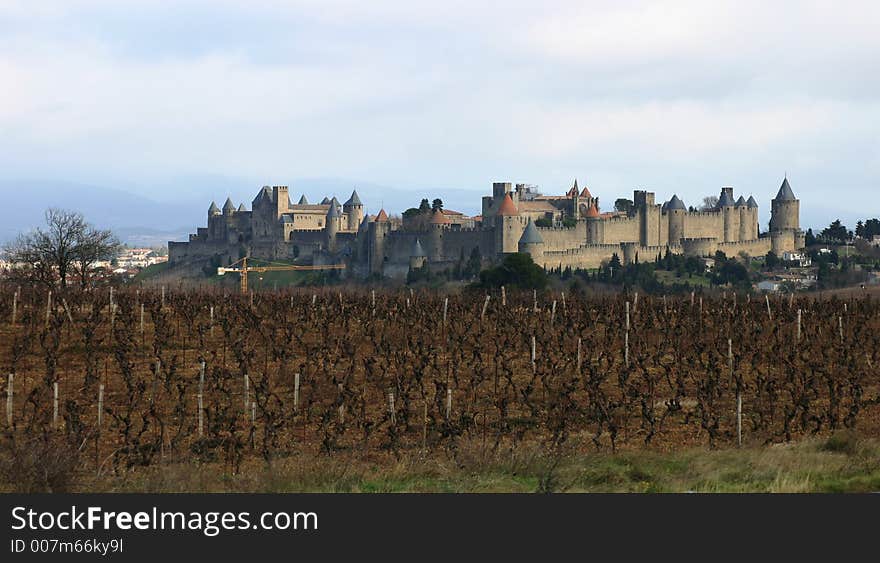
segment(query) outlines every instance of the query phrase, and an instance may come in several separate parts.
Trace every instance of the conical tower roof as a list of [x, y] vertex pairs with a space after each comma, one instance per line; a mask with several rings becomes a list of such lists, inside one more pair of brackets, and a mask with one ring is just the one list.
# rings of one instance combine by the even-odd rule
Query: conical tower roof
[[323, 205], [327, 205], [329, 204], [331, 200], [325, 196], [321, 201], [320, 204]]
[[235, 207], [231, 199], [231, 198], [228, 197], [223, 207], [223, 212], [226, 213], [230, 213], [235, 211]]
[[351, 206], [358, 206], [363, 205], [355, 189], [353, 191], [349, 199], [344, 204], [346, 207]]
[[418, 238], [417, 237], [414, 244], [411, 256], [419, 258], [426, 257], [427, 256]]
[[252, 202], [252, 207], [258, 205], [261, 201], [265, 200], [272, 201], [272, 192], [269, 186], [263, 186], [260, 190], [257, 195]]
[[330, 202], [330, 205], [328, 211], [326, 215], [329, 218], [337, 218], [341, 216], [339, 208], [338, 203], [335, 198]]
[[245, 212], [246, 210], [246, 208], [242, 202], [238, 207], [237, 212]]
[[513, 201], [510, 195], [510, 193], [506, 193], [497, 213], [498, 216], [518, 216], [519, 214]]
[[757, 202], [756, 201], [753, 196], [750, 196], [748, 200], [747, 201], [747, 207], [750, 208], [757, 208], [758, 206]]
[[735, 201], [730, 197], [726, 191], [723, 190], [718, 202], [718, 208], [725, 207], [731, 207], [735, 205]]
[[600, 214], [597, 206], [595, 202], [588, 208], [588, 209], [584, 216], [587, 218], [598, 218]]
[[735, 204], [736, 207], [745, 207], [747, 206], [746, 201], [742, 195], [737, 199], [737, 200]]
[[783, 181], [775, 199], [782, 201], [792, 201], [797, 200], [795, 196], [786, 177], [785, 177]]
[[519, 238], [519, 243], [524, 244], [539, 244], [544, 242], [537, 228], [534, 224], [532, 220], [530, 219], [520, 239]]
[[220, 214], [220, 210], [216, 204], [216, 202], [212, 201], [209, 207], [208, 211], [209, 215]]
[[675, 194], [674, 194], [667, 204], [667, 210], [686, 210], [686, 207], [682, 200]]
[[307, 205], [310, 203], [309, 202], [305, 194], [302, 194], [301, 197], [298, 202], [298, 205]]
[[382, 222], [388, 222], [389, 219], [387, 214], [384, 209], [380, 209], [380, 210], [376, 217], [375, 222], [379, 223]]

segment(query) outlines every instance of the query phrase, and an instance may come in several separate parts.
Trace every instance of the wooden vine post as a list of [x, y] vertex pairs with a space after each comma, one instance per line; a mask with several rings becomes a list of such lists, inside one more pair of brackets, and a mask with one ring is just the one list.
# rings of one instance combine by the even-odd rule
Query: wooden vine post
[[59, 384], [56, 380], [53, 384], [53, 424], [52, 422], [53, 429], [57, 429], [58, 425], [59, 407]]
[[13, 408], [14, 386], [14, 374], [10, 373], [8, 376], [7, 392], [6, 411], [7, 425], [11, 430], [13, 426]]
[[204, 360], [200, 362], [198, 394], [198, 435], [200, 439], [203, 438], [204, 432], [204, 385], [206, 364]]
[[739, 378], [735, 378], [734, 373], [734, 364], [732, 348], [732, 339], [728, 338], [728, 360], [729, 376], [731, 381], [736, 380], [736, 415], [737, 443], [738, 447], [742, 447], [742, 386]]

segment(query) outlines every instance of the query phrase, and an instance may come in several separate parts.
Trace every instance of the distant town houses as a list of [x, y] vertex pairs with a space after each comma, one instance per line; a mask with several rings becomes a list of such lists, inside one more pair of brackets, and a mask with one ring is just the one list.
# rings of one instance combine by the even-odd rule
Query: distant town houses
[[798, 266], [803, 268], [811, 266], [812, 261], [809, 255], [804, 252], [798, 251], [785, 251], [782, 256], [782, 260], [789, 263], [796, 263]]
[[168, 259], [167, 255], [159, 255], [154, 249], [148, 248], [127, 248], [122, 250], [115, 261], [117, 267], [131, 269], [142, 269], [160, 263], [166, 262]]
[[[123, 248], [117, 256], [117, 257], [111, 260], [99, 260], [94, 263], [94, 269], [115, 273], [127, 273], [132, 272], [137, 273], [138, 270], [160, 263], [167, 262], [168, 256], [160, 254], [157, 250], [149, 248]], [[6, 260], [0, 259], [0, 270], [10, 269], [16, 265]]]

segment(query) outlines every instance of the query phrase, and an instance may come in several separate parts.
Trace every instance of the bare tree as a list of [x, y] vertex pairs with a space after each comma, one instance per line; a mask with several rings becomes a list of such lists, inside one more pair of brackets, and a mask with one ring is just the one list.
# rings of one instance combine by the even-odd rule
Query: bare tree
[[79, 239], [72, 268], [80, 284], [81, 289], [87, 288], [93, 276], [96, 263], [101, 260], [108, 260], [114, 257], [118, 251], [120, 242], [110, 230], [97, 229], [87, 224]]
[[699, 210], [702, 211], [708, 211], [718, 208], [719, 198], [718, 196], [705, 196], [703, 200], [702, 204]]
[[59, 285], [63, 288], [67, 286], [70, 275], [77, 275], [83, 288], [87, 285], [95, 262], [112, 257], [117, 251], [119, 243], [115, 236], [109, 231], [96, 229], [86, 222], [82, 214], [72, 211], [50, 208], [45, 213], [46, 226], [20, 235], [3, 249], [6, 259], [14, 265], [14, 272], [32, 281], [50, 286]]

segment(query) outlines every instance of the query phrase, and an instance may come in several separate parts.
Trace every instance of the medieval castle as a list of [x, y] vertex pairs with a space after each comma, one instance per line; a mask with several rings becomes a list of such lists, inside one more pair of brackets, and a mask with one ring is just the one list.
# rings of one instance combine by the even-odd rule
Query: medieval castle
[[405, 213], [403, 218], [389, 218], [384, 209], [374, 216], [366, 214], [356, 190], [343, 205], [334, 198], [311, 204], [303, 195], [296, 204], [291, 203], [287, 186], [263, 187], [254, 199], [250, 211], [228, 199], [221, 210], [214, 202], [208, 210], [207, 227], [201, 228], [185, 242], [169, 242], [169, 260], [173, 263], [229, 264], [243, 257], [308, 264], [346, 263], [348, 275], [402, 278], [413, 268], [447, 269], [477, 251], [485, 263], [493, 263], [509, 253], [526, 252], [542, 267], [597, 268], [616, 253], [625, 264], [667, 252], [709, 257], [719, 250], [730, 256], [761, 256], [772, 250], [776, 255], [804, 248], [804, 234], [799, 225], [799, 204], [786, 177], [772, 202], [769, 232], [759, 232], [758, 205], [753, 197], [734, 199], [733, 188], [723, 187], [716, 207], [698, 211], [688, 207], [675, 195], [662, 205], [655, 202], [655, 193], [635, 190], [631, 208], [624, 211], [600, 212], [599, 201], [586, 187], [579, 189], [576, 182], [564, 195], [545, 196], [525, 184], [493, 183], [492, 195], [482, 198], [482, 215], [472, 217], [442, 208]]

